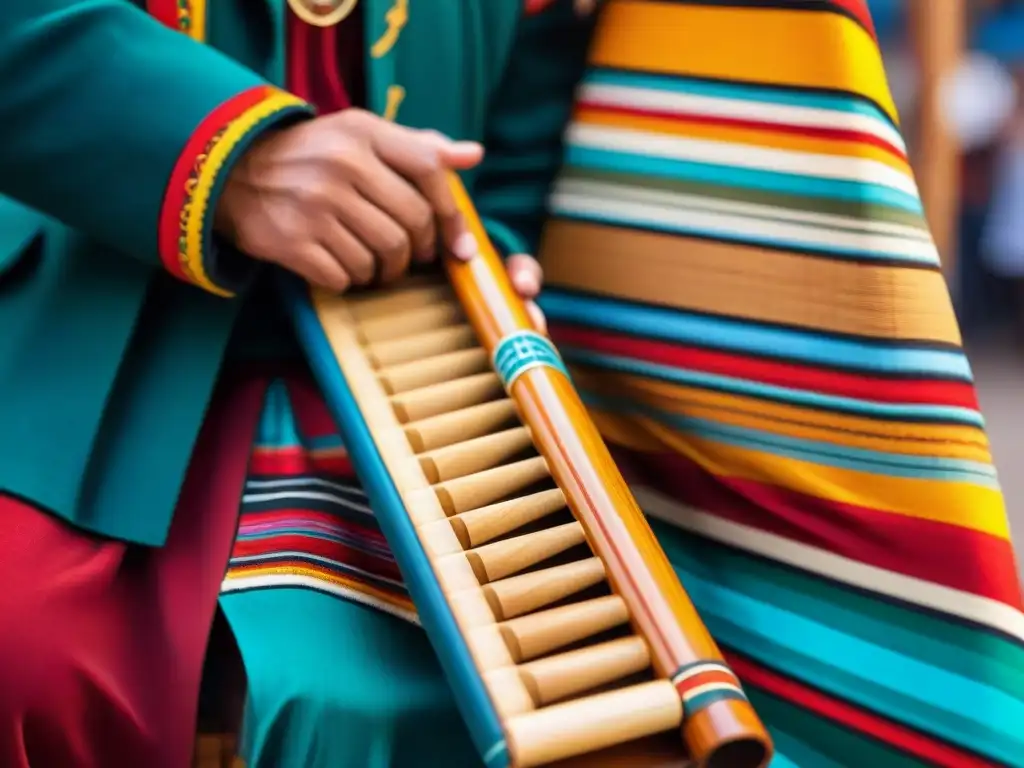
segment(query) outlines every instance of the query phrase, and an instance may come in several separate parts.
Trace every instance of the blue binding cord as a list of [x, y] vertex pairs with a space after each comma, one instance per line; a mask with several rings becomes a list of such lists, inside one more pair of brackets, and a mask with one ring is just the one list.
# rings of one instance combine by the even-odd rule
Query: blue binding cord
[[458, 707], [468, 727], [475, 746], [489, 768], [507, 768], [509, 764], [508, 750], [496, 712], [440, 587], [439, 583], [377, 447], [324, 333], [305, 286], [293, 277], [282, 275], [280, 281], [283, 296], [310, 365], [318, 382], [382, 530], [394, 554], [423, 626], [453, 690]]

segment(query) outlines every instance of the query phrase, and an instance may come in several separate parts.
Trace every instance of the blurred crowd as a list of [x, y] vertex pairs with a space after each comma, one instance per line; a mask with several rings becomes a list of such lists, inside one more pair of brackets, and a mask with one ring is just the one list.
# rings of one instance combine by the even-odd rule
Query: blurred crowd
[[[998, 326], [1011, 326], [1024, 340], [1024, 0], [967, 0], [967, 53], [944, 88], [945, 115], [962, 147], [961, 210], [956, 268], [951, 281], [966, 336], [987, 334]], [[911, 36], [907, 28], [909, 3], [922, 0], [869, 0], [875, 19], [893, 94], [901, 113], [908, 137], [912, 140], [915, 115], [916, 77]], [[923, 0], [930, 3], [948, 0]]]

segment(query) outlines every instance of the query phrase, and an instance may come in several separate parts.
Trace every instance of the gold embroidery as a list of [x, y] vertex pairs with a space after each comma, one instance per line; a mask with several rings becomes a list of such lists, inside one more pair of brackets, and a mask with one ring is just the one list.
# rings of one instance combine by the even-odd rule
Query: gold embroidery
[[311, 26], [324, 27], [334, 26], [345, 20], [355, 9], [360, 0], [288, 0], [288, 4], [297, 17]]
[[386, 98], [386, 104], [383, 116], [387, 121], [393, 121], [397, 118], [397, 114], [406, 94], [404, 87], [397, 85], [392, 85], [388, 87]]
[[380, 58], [388, 54], [397, 42], [401, 32], [408, 21], [408, 0], [395, 0], [394, 4], [385, 15], [385, 20], [388, 26], [380, 38], [372, 46], [370, 51], [372, 58]]

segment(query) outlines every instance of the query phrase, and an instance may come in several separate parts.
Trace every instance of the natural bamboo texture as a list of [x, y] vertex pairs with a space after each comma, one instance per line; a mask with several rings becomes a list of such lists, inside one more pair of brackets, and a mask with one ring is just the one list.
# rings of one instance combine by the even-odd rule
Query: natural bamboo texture
[[[688, 599], [548, 342], [534, 332], [459, 184], [454, 186], [484, 254], [467, 263], [448, 262], [448, 279], [411, 278], [390, 289], [341, 298], [313, 290], [313, 303], [334, 355], [396, 487], [502, 725], [512, 765], [529, 768], [589, 754], [589, 760], [626, 759], [633, 768], [675, 765], [752, 768], [768, 764], [771, 743]], [[682, 728], [673, 750], [641, 740]]]

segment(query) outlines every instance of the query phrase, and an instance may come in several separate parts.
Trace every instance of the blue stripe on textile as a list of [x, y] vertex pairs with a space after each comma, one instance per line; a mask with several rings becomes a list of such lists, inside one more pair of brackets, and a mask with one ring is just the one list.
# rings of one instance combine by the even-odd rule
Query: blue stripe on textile
[[588, 406], [623, 413], [639, 413], [661, 422], [681, 432], [723, 443], [817, 464], [863, 472], [873, 472], [899, 477], [973, 483], [998, 488], [994, 466], [980, 462], [933, 456], [918, 456], [878, 451], [822, 441], [792, 437], [762, 430], [717, 422], [653, 408], [622, 398], [610, 398], [584, 393], [584, 400]]
[[881, 185], [857, 181], [811, 177], [795, 174], [635, 154], [570, 144], [565, 151], [565, 166], [669, 179], [677, 179], [750, 189], [879, 205], [923, 215], [920, 199], [915, 196]]
[[770, 734], [775, 743], [776, 751], [774, 756], [768, 768], [813, 768], [812, 766], [795, 762], [792, 760], [780, 749], [776, 739], [778, 731], [769, 727]]
[[887, 404], [796, 390], [713, 374], [709, 374], [627, 358], [583, 351], [566, 345], [562, 350], [563, 358], [570, 363], [601, 367], [610, 370], [733, 394], [764, 398], [801, 406], [860, 414], [870, 417], [909, 420], [916, 419], [945, 423], [957, 423], [984, 428], [984, 419], [978, 411], [958, 407], [908, 404]]
[[257, 428], [256, 444], [261, 447], [275, 447], [280, 448], [301, 446], [303, 442], [298, 430], [285, 383], [281, 380], [276, 379], [268, 385]]
[[[915, 265], [934, 266], [938, 264], [937, 257], [927, 254], [910, 254], [896, 250], [885, 250], [844, 247], [826, 243], [827, 232], [824, 228], [816, 227], [822, 234], [822, 240], [810, 242], [806, 240], [790, 240], [752, 234], [738, 234], [724, 226], [720, 228], [690, 226], [683, 223], [674, 223], [588, 211], [554, 205], [551, 213], [564, 219], [576, 220], [610, 226], [637, 227], [654, 232], [684, 236], [709, 238], [720, 242], [747, 245], [802, 252], [806, 251], [854, 260], [892, 262]], [[748, 217], [743, 214], [731, 214], [726, 211], [714, 211], [713, 215], [729, 215], [754, 221], [765, 221]], [[865, 235], [866, 240], [876, 239], [869, 235]], [[702, 210], [695, 210], [699, 213], [710, 213]], [[794, 226], [805, 226], [793, 222]], [[688, 209], [678, 208], [680, 212]]]
[[791, 602], [788, 611], [743, 595], [737, 578], [732, 580], [737, 589], [724, 588], [699, 577], [684, 566], [690, 554], [676, 542], [659, 538], [710, 632], [724, 644], [796, 679], [813, 681], [815, 687], [927, 732], [941, 734], [948, 740], [984, 754], [991, 754], [1012, 763], [1011, 758], [1018, 759], [1024, 748], [1020, 724], [1024, 722], [1024, 702], [997, 689], [833, 629], [796, 612], [799, 602]]
[[894, 130], [891, 122], [885, 114], [871, 103], [847, 96], [735, 84], [723, 82], [701, 81], [672, 76], [612, 70], [592, 69], [583, 80], [584, 85], [604, 85], [665, 91], [692, 95], [730, 99], [746, 102], [761, 102], [766, 104], [812, 108], [866, 116], [884, 124], [889, 130]]
[[640, 305], [590, 295], [584, 296], [551, 288], [544, 291], [539, 300], [542, 307], [552, 321], [579, 324], [653, 339], [751, 354], [759, 357], [776, 350], [786, 359], [846, 370], [858, 369], [870, 372], [909, 374], [973, 381], [970, 366], [963, 352], [900, 347], [829, 337], [809, 331], [771, 327], [750, 322], [688, 313], [682, 310]]

